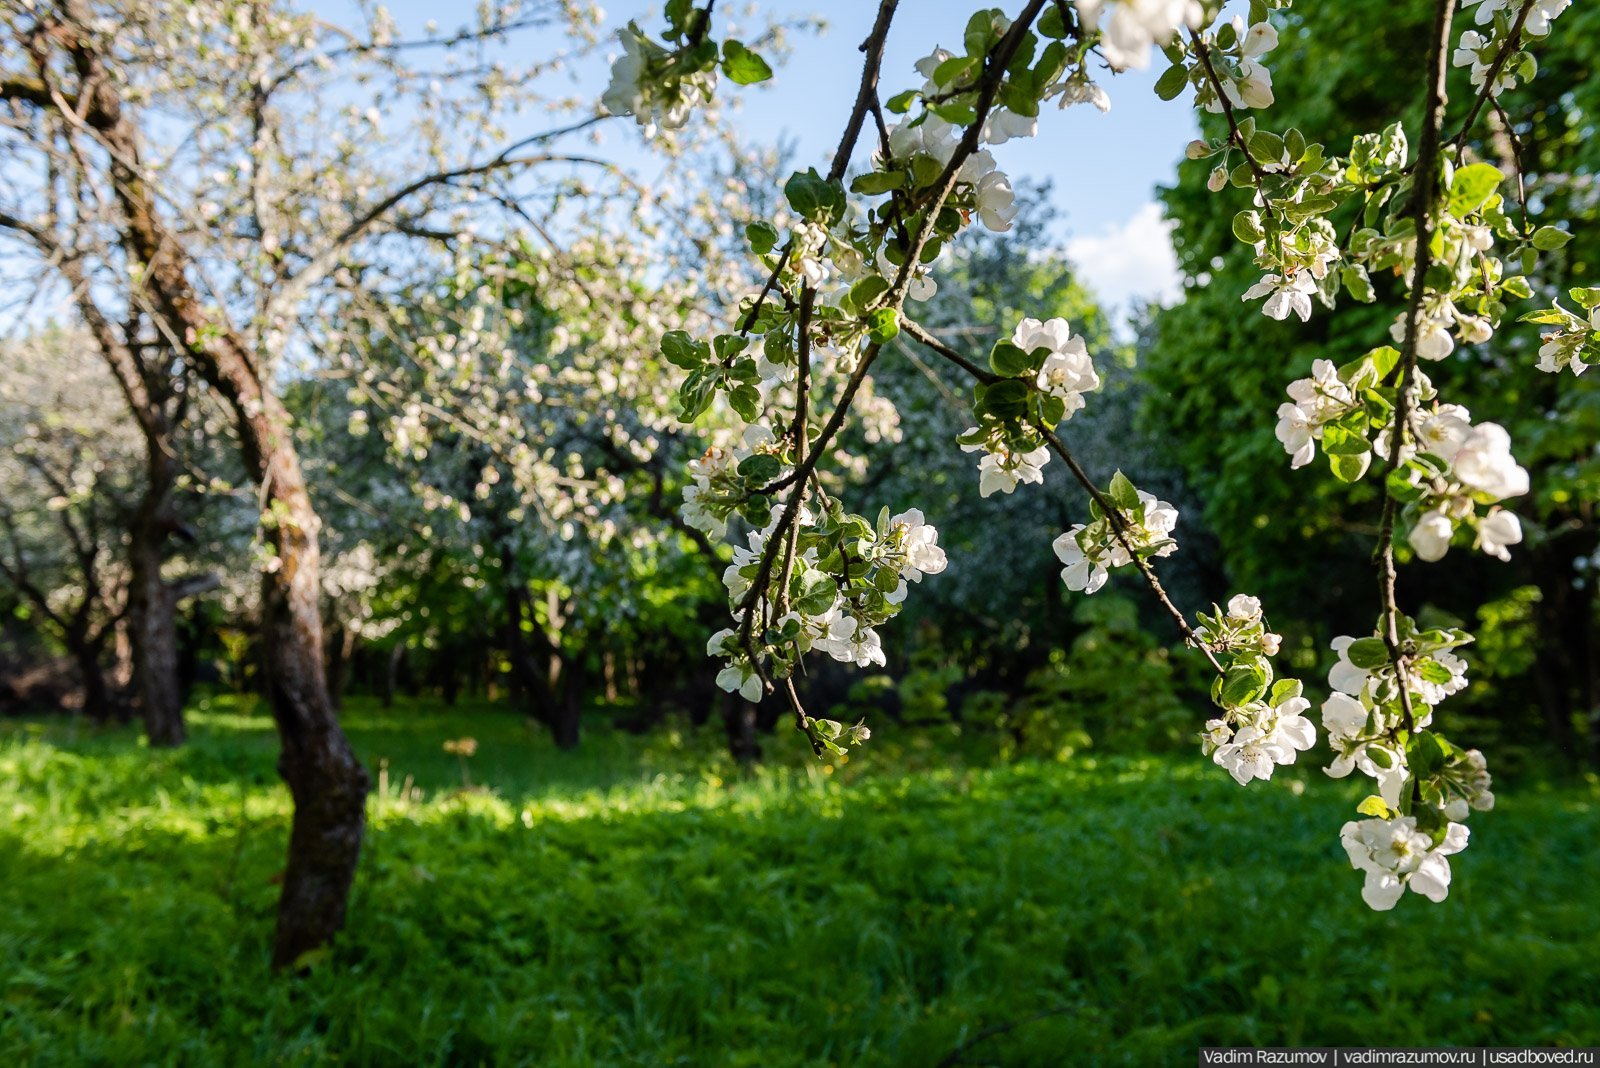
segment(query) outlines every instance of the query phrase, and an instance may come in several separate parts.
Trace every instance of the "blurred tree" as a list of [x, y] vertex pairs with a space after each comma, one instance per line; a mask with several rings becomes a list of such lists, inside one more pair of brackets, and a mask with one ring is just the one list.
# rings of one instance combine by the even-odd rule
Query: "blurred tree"
[[107, 675], [106, 651], [129, 609], [129, 575], [124, 556], [122, 512], [138, 494], [139, 447], [95, 355], [92, 341], [81, 333], [51, 327], [21, 342], [0, 344], [0, 562], [0, 574], [20, 596], [19, 610], [64, 648], [76, 666], [82, 687], [82, 712], [100, 722], [112, 717], [121, 698]]

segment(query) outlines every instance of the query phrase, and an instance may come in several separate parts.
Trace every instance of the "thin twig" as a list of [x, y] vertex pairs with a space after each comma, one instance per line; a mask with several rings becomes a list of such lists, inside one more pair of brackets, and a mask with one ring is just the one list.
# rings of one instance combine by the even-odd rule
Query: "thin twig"
[[[1493, 98], [1495, 84], [1506, 63], [1519, 46], [1522, 29], [1537, 0], [1525, 0], [1511, 28], [1503, 46], [1488, 70], [1482, 87], [1475, 99], [1467, 118], [1453, 140], [1453, 150], [1459, 154], [1486, 101]], [[1445, 47], [1448, 48], [1448, 24], [1445, 30]], [[1430, 42], [1430, 47], [1438, 42]]]
[[1190, 30], [1191, 41], [1219, 100], [1230, 131], [1230, 139], [1243, 154], [1258, 187], [1265, 181], [1266, 175], [1252, 155], [1237, 121], [1233, 105], [1226, 93], [1221, 79], [1214, 67], [1208, 47], [1196, 31]]
[[[1223, 669], [1210, 648], [1196, 635], [1185, 616], [1172, 601], [1148, 560], [1137, 552], [1131, 540], [1131, 525], [1118, 506], [1107, 498], [1088, 475], [1059, 436], [1043, 425], [1035, 425], [1048, 445], [1062, 460], [1070, 472], [1108, 518], [1114, 535], [1135, 564], [1159, 603], [1173, 619], [1187, 643], [1200, 650], [1218, 673], [1223, 673]], [[905, 322], [906, 332], [927, 347], [968, 372], [980, 381], [989, 382], [997, 380], [997, 376], [984, 371], [972, 361], [939, 340], [918, 324]]]

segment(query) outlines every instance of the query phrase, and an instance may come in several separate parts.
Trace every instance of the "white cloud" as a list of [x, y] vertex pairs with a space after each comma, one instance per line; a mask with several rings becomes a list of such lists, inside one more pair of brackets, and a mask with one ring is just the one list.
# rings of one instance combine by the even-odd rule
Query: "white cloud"
[[1160, 205], [1148, 202], [1122, 223], [1103, 228], [1097, 235], [1071, 238], [1067, 243], [1067, 252], [1077, 269], [1079, 280], [1092, 290], [1109, 311], [1127, 313], [1131, 301], [1137, 299], [1171, 302], [1181, 294], [1180, 279], [1170, 239], [1172, 224], [1162, 218]]

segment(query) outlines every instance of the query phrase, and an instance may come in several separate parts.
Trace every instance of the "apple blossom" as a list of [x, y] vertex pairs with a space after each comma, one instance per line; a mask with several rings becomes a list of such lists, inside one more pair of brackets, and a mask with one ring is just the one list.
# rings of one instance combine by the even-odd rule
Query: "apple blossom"
[[1149, 65], [1149, 52], [1152, 45], [1166, 45], [1184, 26], [1197, 27], [1203, 17], [1203, 8], [1194, 0], [1076, 0], [1076, 6], [1085, 27], [1101, 26], [1100, 48], [1109, 63], [1117, 69], [1143, 69]]
[[1262, 279], [1245, 291], [1241, 299], [1245, 301], [1267, 298], [1262, 309], [1264, 314], [1275, 320], [1282, 321], [1292, 312], [1303, 321], [1308, 321], [1312, 311], [1310, 297], [1316, 290], [1316, 279], [1309, 270], [1296, 270], [1288, 276], [1272, 273], [1264, 275]]
[[1465, 825], [1449, 822], [1442, 839], [1436, 844], [1430, 836], [1418, 829], [1417, 819], [1411, 815], [1391, 819], [1371, 819], [1347, 822], [1341, 829], [1341, 841], [1355, 869], [1365, 873], [1362, 898], [1373, 910], [1384, 911], [1392, 909], [1407, 888], [1437, 903], [1447, 896], [1451, 878], [1447, 857], [1466, 849], [1469, 833]]
[[1519, 518], [1512, 512], [1497, 508], [1490, 511], [1477, 525], [1477, 547], [1503, 561], [1510, 561], [1509, 546], [1521, 543], [1523, 535]]
[[1484, 423], [1476, 427], [1462, 442], [1452, 461], [1452, 470], [1457, 478], [1470, 489], [1496, 500], [1523, 495], [1529, 491], [1528, 472], [1516, 463], [1510, 451], [1510, 438], [1504, 428], [1494, 423]]

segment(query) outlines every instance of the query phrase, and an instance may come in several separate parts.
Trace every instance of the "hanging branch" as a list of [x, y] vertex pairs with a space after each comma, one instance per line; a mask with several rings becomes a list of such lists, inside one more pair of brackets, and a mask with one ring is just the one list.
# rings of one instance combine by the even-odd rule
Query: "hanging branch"
[[1389, 451], [1380, 478], [1384, 496], [1376, 559], [1378, 563], [1382, 618], [1381, 635], [1397, 674], [1405, 722], [1409, 730], [1414, 722], [1407, 663], [1399, 639], [1394, 530], [1399, 503], [1388, 488], [1389, 476], [1398, 468], [1410, 413], [1417, 358], [1417, 339], [1428, 270], [1432, 265], [1433, 214], [1437, 195], [1437, 180], [1445, 102], [1446, 61], [1456, 0], [1438, 0], [1429, 47], [1427, 92], [1411, 209], [1416, 237], [1416, 251], [1405, 331], [1400, 350], [1400, 379]]

